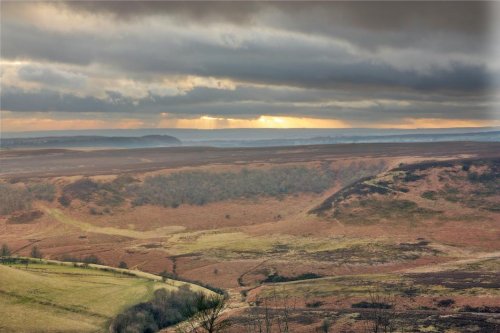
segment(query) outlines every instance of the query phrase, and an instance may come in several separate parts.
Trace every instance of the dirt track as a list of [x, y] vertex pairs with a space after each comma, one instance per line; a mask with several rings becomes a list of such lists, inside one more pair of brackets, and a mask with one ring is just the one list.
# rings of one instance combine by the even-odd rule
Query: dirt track
[[48, 176], [112, 174], [127, 172], [141, 172], [169, 168], [231, 163], [231, 164], [304, 162], [328, 159], [333, 160], [337, 159], [363, 157], [381, 157], [416, 156], [427, 158], [462, 155], [485, 156], [500, 156], [500, 143], [458, 142], [448, 143], [394, 143], [372, 144], [347, 144], [285, 147], [245, 148], [178, 147], [170, 148], [121, 149], [85, 151], [57, 149], [29, 150], [8, 150], [0, 151], [0, 177], [31, 177]]

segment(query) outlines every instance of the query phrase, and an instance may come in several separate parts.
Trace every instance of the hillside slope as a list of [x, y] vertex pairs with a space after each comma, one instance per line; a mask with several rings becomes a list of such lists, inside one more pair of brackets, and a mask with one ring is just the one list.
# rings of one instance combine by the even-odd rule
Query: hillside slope
[[500, 210], [498, 204], [500, 200], [500, 159], [465, 159], [450, 161], [426, 162], [409, 165], [404, 165], [373, 177], [366, 177], [344, 188], [328, 198], [309, 213], [337, 220], [342, 224], [353, 225], [369, 225], [379, 223], [386, 223], [415, 225], [425, 221], [446, 222], [459, 220], [464, 221], [485, 220], [498, 221]]
[[176, 289], [181, 285], [186, 284], [180, 282], [164, 283], [149, 276], [140, 277], [127, 270], [100, 269], [95, 267], [77, 267], [54, 263], [40, 262], [27, 265], [14, 264], [8, 266], [0, 264], [0, 332], [106, 332], [110, 319], [130, 306], [150, 299], [155, 290], [162, 288], [167, 289]]

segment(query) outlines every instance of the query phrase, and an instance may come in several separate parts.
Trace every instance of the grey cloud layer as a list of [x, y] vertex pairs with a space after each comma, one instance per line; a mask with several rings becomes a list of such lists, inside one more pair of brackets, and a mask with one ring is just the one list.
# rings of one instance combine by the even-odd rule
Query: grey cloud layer
[[172, 96], [163, 96], [153, 95], [139, 99], [133, 99], [109, 90], [106, 98], [83, 97], [46, 90], [34, 92], [26, 92], [13, 88], [2, 89], [2, 102], [9, 106], [5, 109], [22, 112], [48, 111], [98, 112], [131, 114], [140, 110], [142, 115], [166, 113], [173, 117], [196, 117], [200, 115], [208, 115], [219, 117], [255, 118], [262, 114], [278, 116], [300, 116], [338, 119], [346, 121], [386, 121], [401, 118], [406, 118], [483, 119], [489, 119], [489, 108], [479, 101], [471, 101], [467, 98], [457, 98], [455, 102], [443, 103], [440, 96], [415, 97], [410, 95], [401, 100], [393, 99], [376, 99], [390, 96], [382, 96], [377, 93], [372, 94], [371, 99], [363, 100], [351, 93], [342, 93], [332, 97], [329, 91], [319, 90], [311, 90], [294, 92], [292, 97], [287, 93], [280, 91], [272, 92], [266, 89], [246, 87], [232, 91], [209, 88], [196, 88], [184, 95]]
[[232, 34], [223, 34], [221, 41], [205, 41], [193, 36], [185, 37], [181, 40], [171, 33], [165, 32], [153, 32], [146, 38], [142, 35], [130, 36], [126, 39], [113, 40], [108, 37], [102, 37], [82, 33], [69, 35], [56, 32], [48, 32], [30, 27], [8, 24], [2, 28], [2, 58], [23, 58], [86, 65], [93, 63], [102, 63], [122, 71], [128, 75], [148, 77], [171, 74], [186, 74], [229, 78], [248, 82], [305, 87], [335, 88], [341, 86], [365, 85], [392, 88], [409, 88], [419, 90], [436, 90], [481, 91], [488, 87], [491, 79], [483, 64], [461, 63], [452, 59], [444, 66], [432, 63], [430, 73], [422, 73], [413, 69], [398, 69], [375, 55], [371, 57], [353, 52], [338, 44], [322, 40], [318, 41], [301, 36], [268, 36], [266, 40], [242, 40], [237, 46], [231, 45]]
[[[387, 30], [399, 29], [410, 26], [426, 27], [431, 30], [448, 30], [471, 34], [483, 34], [488, 27], [487, 17], [489, 4], [485, 2], [457, 2], [459, 3], [410, 1], [398, 2], [390, 1], [322, 2], [301, 1], [291, 2], [260, 2], [256, 1], [242, 2], [215, 2], [197, 1], [175, 2], [147, 1], [68, 1], [59, 4], [74, 10], [90, 13], [103, 13], [112, 14], [115, 19], [136, 19], [143, 16], [169, 14], [191, 20], [201, 20], [205, 22], [218, 22], [222, 20], [242, 24], [253, 24], [264, 11], [271, 10], [282, 12], [295, 19], [314, 14], [316, 18], [319, 13], [321, 18], [325, 17], [334, 24], [339, 22], [346, 25], [353, 25], [368, 29]], [[298, 26], [305, 26], [304, 20], [300, 21], [295, 20]], [[316, 30], [312, 20], [310, 30]]]
[[[392, 117], [486, 119], [492, 113], [482, 104], [491, 94], [495, 73], [487, 66], [491, 56], [488, 45], [489, 31], [488, 3], [484, 2], [401, 2], [271, 3], [251, 2], [237, 3], [219, 2], [70, 2], [54, 3], [58, 10], [82, 14], [128, 26], [124, 31], [96, 33], [88, 30], [66, 32], [48, 29], [26, 21], [20, 13], [20, 7], [30, 4], [2, 3], [1, 58], [8, 60], [29, 60], [40, 64], [20, 67], [17, 74], [20, 80], [39, 83], [43, 88], [36, 91], [5, 85], [2, 89], [2, 109], [12, 111], [45, 111], [155, 113], [166, 112], [181, 115], [211, 115], [253, 117], [263, 114], [298, 115], [345, 119], [388, 119]], [[239, 86], [234, 90], [196, 88], [180, 96], [161, 96], [153, 92], [144, 98], [134, 98], [110, 89], [105, 98], [94, 96], [81, 96], [79, 89], [87, 84], [86, 70], [94, 64], [110, 70], [110, 79], [132, 79], [139, 83], [160, 81], [167, 77], [188, 75], [231, 79]], [[321, 106], [321, 102], [338, 98], [353, 102], [368, 99], [384, 99], [409, 102], [407, 107], [370, 104], [364, 108], [343, 107], [338, 105]], [[81, 69], [81, 73], [58, 69], [59, 64], [68, 64]], [[255, 84], [265, 86], [258, 89], [248, 87]], [[304, 105], [305, 100], [318, 106]], [[67, 88], [63, 95], [58, 87]]]

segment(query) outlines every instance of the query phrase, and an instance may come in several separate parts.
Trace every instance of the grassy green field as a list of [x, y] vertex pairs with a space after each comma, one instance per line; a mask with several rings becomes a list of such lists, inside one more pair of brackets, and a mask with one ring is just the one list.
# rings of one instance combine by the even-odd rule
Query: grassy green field
[[110, 319], [131, 305], [148, 300], [156, 289], [163, 288], [169, 289], [176, 288], [183, 283], [175, 281], [164, 283], [148, 276], [133, 276], [115, 271], [106, 271], [95, 267], [91, 268], [76, 267], [69, 265], [49, 264], [45, 262], [39, 263], [30, 263], [27, 268], [23, 265], [0, 265], [0, 332], [105, 332]]

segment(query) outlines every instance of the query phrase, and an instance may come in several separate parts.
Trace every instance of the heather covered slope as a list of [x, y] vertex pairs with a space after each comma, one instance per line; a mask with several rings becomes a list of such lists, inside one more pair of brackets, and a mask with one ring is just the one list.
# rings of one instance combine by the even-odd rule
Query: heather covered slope
[[498, 218], [500, 195], [500, 159], [494, 158], [485, 158], [434, 162], [425, 162], [407, 165], [402, 164], [398, 167], [386, 172], [359, 180], [335, 193], [310, 212], [314, 214], [338, 221], [350, 225], [367, 225], [385, 223], [407, 224], [409, 225], [423, 223], [430, 220], [443, 223], [454, 221], [492, 221]]

